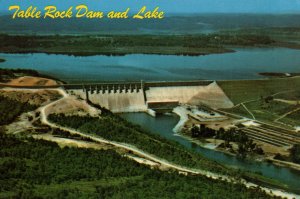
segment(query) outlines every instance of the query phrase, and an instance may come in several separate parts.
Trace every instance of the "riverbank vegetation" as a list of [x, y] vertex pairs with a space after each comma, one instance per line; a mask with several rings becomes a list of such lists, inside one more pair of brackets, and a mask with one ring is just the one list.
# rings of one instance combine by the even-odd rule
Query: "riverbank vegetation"
[[295, 144], [290, 150], [290, 158], [292, 162], [300, 164], [300, 144]]
[[86, 116], [66, 116], [62, 114], [51, 114], [48, 118], [50, 121], [66, 127], [76, 129], [81, 132], [102, 137], [103, 138], [113, 141], [121, 142], [127, 144], [136, 146], [137, 148], [173, 163], [191, 168], [196, 168], [214, 172], [222, 173], [226, 175], [234, 176], [238, 179], [242, 178], [257, 182], [258, 184], [281, 188], [286, 187], [285, 185], [275, 180], [271, 180], [260, 175], [253, 175], [253, 173], [238, 171], [223, 166], [213, 161], [207, 159], [199, 154], [193, 152], [174, 142], [165, 139], [159, 136], [146, 131], [139, 126], [130, 123], [116, 115], [105, 109], [103, 109], [100, 119]]
[[237, 153], [239, 157], [244, 158], [249, 154], [256, 154], [261, 155], [264, 153], [262, 149], [255, 143], [254, 143], [252, 139], [251, 139], [243, 132], [241, 130], [232, 128], [228, 130], [227, 131], [221, 128], [219, 131], [217, 131], [215, 138], [218, 139], [224, 140], [224, 142], [223, 147], [232, 149], [230, 142], [233, 142], [238, 144], [238, 148], [236, 152], [234, 153]]
[[3, 62], [5, 62], [7, 60], [0, 58], [0, 63]]
[[202, 176], [190, 176], [180, 175], [174, 172], [165, 172], [157, 170], [153, 170], [124, 157], [111, 150], [101, 150], [70, 148], [69, 147], [61, 148], [56, 144], [51, 142], [29, 138], [17, 138], [0, 133], [0, 173], [1, 177], [0, 198], [200, 198], [273, 198], [256, 188], [248, 189], [238, 183], [228, 183], [218, 180], [212, 180]]
[[287, 161], [292, 162], [298, 164], [300, 164], [300, 144], [296, 144], [294, 145], [290, 148], [290, 152], [289, 156], [284, 156], [280, 154], [276, 154], [274, 158], [275, 159], [283, 161]]
[[[228, 130], [221, 128], [219, 130], [215, 130], [207, 127], [206, 128], [204, 124], [199, 126], [195, 125], [190, 129], [190, 134], [193, 138], [204, 139], [209, 138], [213, 138], [219, 140], [223, 140], [224, 142], [217, 147], [228, 149], [231, 153], [235, 153], [236, 154], [240, 157], [245, 159], [247, 155], [252, 154], [257, 154], [261, 155], [264, 153], [262, 149], [253, 142], [253, 140], [248, 137], [245, 133], [238, 129], [234, 128], [232, 128]], [[235, 142], [238, 146], [237, 150], [235, 151], [232, 146], [230, 142]]]
[[94, 134], [108, 140], [130, 144], [146, 152], [157, 156], [177, 164], [189, 167], [198, 168], [223, 173], [229, 172], [229, 169], [226, 168], [215, 162], [210, 161], [196, 153], [189, 151], [178, 144], [146, 131], [139, 126], [130, 123], [118, 116], [113, 114], [102, 112], [101, 119], [87, 116], [66, 116], [63, 114], [53, 114], [49, 115], [49, 120], [60, 125], [79, 130], [81, 132], [89, 134]]

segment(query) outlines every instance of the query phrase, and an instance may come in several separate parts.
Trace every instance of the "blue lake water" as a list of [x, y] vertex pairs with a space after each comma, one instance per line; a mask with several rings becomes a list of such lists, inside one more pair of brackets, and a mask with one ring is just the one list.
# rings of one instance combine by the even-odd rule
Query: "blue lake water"
[[189, 56], [148, 55], [137, 54], [122, 56], [100, 56], [78, 57], [63, 55], [49, 55], [40, 53], [30, 54], [0, 54], [0, 57], [5, 58], [6, 62], [0, 63], [0, 67], [5, 68], [30, 68], [51, 75], [69, 82], [113, 81], [136, 80], [187, 80], [210, 79], [220, 80], [221, 79], [246, 79], [263, 78], [256, 73], [263, 72], [300, 72], [300, 51], [283, 48], [250, 48], [246, 49], [237, 49], [236, 53], [217, 54], [191, 57]]

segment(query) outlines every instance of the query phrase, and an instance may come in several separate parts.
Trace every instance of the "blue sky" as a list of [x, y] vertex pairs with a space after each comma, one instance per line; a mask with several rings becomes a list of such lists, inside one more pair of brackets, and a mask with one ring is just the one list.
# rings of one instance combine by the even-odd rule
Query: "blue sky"
[[41, 9], [47, 5], [55, 5], [61, 9], [80, 4], [84, 4], [89, 5], [90, 9], [106, 11], [113, 9], [118, 10], [122, 10], [128, 7], [130, 7], [132, 11], [137, 11], [140, 7], [145, 5], [151, 8], [158, 6], [165, 11], [171, 13], [300, 13], [300, 0], [0, 0], [0, 11], [7, 11], [8, 7], [15, 4], [26, 7], [32, 5], [39, 7]]

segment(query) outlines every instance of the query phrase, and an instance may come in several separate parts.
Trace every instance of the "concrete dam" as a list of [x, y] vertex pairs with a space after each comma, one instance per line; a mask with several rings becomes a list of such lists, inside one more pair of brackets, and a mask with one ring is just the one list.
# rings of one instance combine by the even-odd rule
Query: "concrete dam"
[[193, 81], [191, 82], [127, 82], [111, 83], [66, 85], [64, 87], [69, 93], [77, 96], [83, 99], [88, 99], [92, 102], [108, 109], [115, 113], [126, 112], [144, 112], [150, 110], [158, 111], [163, 110], [172, 109], [180, 104], [199, 105], [205, 105], [214, 108], [229, 108], [233, 106], [233, 104], [216, 82], [212, 81]]

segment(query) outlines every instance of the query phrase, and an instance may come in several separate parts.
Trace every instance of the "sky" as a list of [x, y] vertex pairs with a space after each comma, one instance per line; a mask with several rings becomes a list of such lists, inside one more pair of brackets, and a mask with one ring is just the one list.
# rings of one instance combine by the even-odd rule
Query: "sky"
[[113, 9], [122, 11], [128, 7], [130, 7], [132, 12], [139, 10], [143, 6], [147, 6], [150, 10], [157, 6], [166, 12], [171, 13], [276, 13], [280, 14], [285, 13], [296, 13], [300, 14], [300, 0], [0, 0], [0, 12], [8, 11], [8, 7], [11, 5], [20, 5], [22, 9], [31, 5], [36, 6], [40, 9], [48, 5], [54, 5], [61, 9], [65, 9], [71, 6], [75, 6], [79, 4], [86, 4], [91, 10], [108, 11]]

